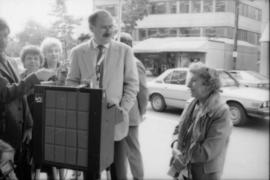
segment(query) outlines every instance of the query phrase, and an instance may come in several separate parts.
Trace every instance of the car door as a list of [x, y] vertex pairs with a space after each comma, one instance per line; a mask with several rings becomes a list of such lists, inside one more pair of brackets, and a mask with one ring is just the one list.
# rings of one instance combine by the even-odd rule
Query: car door
[[170, 106], [181, 108], [184, 108], [186, 101], [191, 97], [189, 89], [186, 85], [187, 83], [187, 71], [185, 70], [173, 70], [169, 75], [164, 78], [164, 97], [167, 105]]

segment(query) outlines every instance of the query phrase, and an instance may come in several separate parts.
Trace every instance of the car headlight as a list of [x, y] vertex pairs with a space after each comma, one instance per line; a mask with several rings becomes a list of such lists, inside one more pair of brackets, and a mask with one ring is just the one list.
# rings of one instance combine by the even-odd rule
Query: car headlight
[[269, 101], [266, 101], [262, 103], [260, 107], [261, 108], [268, 108], [269, 106]]

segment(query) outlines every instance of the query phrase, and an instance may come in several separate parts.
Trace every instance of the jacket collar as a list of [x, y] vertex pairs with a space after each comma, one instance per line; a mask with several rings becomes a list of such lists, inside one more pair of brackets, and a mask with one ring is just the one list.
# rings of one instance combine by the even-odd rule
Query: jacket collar
[[[8, 82], [18, 82], [19, 80], [19, 78], [17, 74], [14, 70], [14, 68], [11, 62], [9, 62], [9, 57], [4, 55], [4, 58], [2, 55], [0, 58], [0, 73], [10, 81]], [[12, 71], [11, 73], [14, 73], [11, 75], [9, 71], [7, 71], [6, 67], [9, 66], [10, 66], [10, 70]]]
[[206, 101], [203, 106], [203, 110], [201, 116], [202, 117], [207, 115], [208, 117], [212, 117], [213, 115], [222, 104], [219, 99], [220, 99], [220, 94], [218, 93], [214, 93], [210, 94], [210, 95]]

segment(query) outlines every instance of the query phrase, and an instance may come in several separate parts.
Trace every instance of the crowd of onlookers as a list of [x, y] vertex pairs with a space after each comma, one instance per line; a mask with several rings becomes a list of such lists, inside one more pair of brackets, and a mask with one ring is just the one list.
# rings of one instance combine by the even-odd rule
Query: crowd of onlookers
[[[25, 69], [20, 75], [16, 63], [5, 54], [10, 30], [6, 22], [0, 18], [0, 149], [0, 162], [1, 178], [10, 179], [39, 179], [39, 171], [45, 171], [50, 179], [64, 179], [64, 170], [46, 165], [37, 165], [31, 155], [35, 150], [31, 144], [31, 139], [36, 137], [33, 124], [40, 123], [38, 119], [32, 119], [34, 100], [34, 94], [33, 89], [36, 84], [49, 84], [75, 86], [86, 84], [90, 87], [103, 89], [106, 93], [107, 102], [113, 105], [118, 114], [114, 126], [114, 140], [113, 163], [107, 168], [112, 180], [127, 180], [127, 160], [129, 163], [134, 180], [143, 180], [144, 172], [139, 140], [139, 125], [146, 111], [147, 101], [147, 91], [144, 65], [132, 53], [132, 39], [130, 35], [121, 35], [120, 42], [113, 40], [114, 31], [113, 19], [110, 13], [104, 10], [98, 10], [90, 15], [88, 19], [89, 27], [93, 34], [92, 38], [88, 41], [79, 45], [72, 49], [70, 57], [70, 66], [66, 59], [62, 59], [62, 44], [57, 38], [49, 37], [44, 39], [40, 46], [28, 45], [22, 49], [20, 58]], [[171, 144], [172, 150], [172, 157], [168, 174], [174, 179], [197, 180], [220, 180], [222, 173], [232, 125], [229, 108], [219, 95], [221, 85], [217, 71], [199, 62], [194, 62], [189, 67], [189, 75], [188, 86], [194, 99], [187, 106], [183, 112], [174, 133], [174, 138]], [[83, 171], [84, 179], [91, 180], [100, 179], [100, 172]], [[33, 173], [37, 177], [32, 177]]]

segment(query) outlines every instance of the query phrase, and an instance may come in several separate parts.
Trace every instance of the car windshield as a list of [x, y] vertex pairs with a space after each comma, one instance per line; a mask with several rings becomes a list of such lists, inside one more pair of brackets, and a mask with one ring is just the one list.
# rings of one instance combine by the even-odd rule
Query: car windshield
[[235, 86], [237, 86], [237, 84], [235, 80], [227, 73], [223, 71], [220, 71], [219, 73], [221, 84], [222, 87]]

